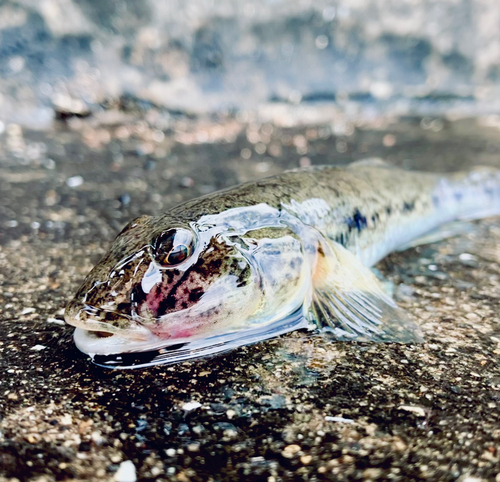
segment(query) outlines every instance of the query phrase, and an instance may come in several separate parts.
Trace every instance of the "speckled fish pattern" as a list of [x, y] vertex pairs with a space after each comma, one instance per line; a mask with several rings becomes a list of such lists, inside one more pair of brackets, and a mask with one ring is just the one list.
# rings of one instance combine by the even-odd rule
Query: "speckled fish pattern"
[[[402, 247], [442, 225], [456, 220], [479, 218], [500, 213], [500, 173], [494, 169], [480, 167], [467, 172], [441, 174], [407, 171], [387, 165], [377, 160], [365, 160], [346, 167], [323, 166], [286, 172], [280, 175], [242, 185], [185, 202], [158, 216], [143, 216], [129, 223], [116, 238], [108, 253], [89, 274], [66, 311], [66, 321], [77, 327], [75, 338], [80, 349], [92, 355], [99, 355], [160, 350], [174, 346], [192, 347], [178, 360], [172, 355], [167, 360], [174, 361], [217, 352], [215, 345], [224, 350], [259, 340], [259, 329], [263, 339], [312, 324], [328, 328], [340, 340], [416, 342], [422, 340], [418, 328], [383, 291], [368, 268], [392, 251]], [[178, 265], [166, 263], [163, 254], [168, 252], [183, 256]], [[167, 363], [161, 356], [158, 363]], [[290, 324], [291, 316], [298, 321]]]

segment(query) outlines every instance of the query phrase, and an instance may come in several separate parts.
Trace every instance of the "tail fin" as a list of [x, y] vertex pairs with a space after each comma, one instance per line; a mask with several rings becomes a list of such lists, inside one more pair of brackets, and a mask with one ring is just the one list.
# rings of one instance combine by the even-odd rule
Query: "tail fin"
[[463, 220], [470, 220], [483, 218], [491, 216], [500, 215], [500, 170], [491, 167], [479, 166], [467, 172], [459, 172], [451, 175], [444, 180], [439, 187], [439, 197], [443, 196], [449, 199], [448, 205], [454, 207], [456, 211], [456, 219]]

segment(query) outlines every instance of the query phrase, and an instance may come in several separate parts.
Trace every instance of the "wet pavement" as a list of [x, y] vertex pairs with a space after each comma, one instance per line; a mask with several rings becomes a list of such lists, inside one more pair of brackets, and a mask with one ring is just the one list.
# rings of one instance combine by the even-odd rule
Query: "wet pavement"
[[471, 234], [391, 255], [376, 267], [395, 284], [395, 297], [422, 325], [427, 343], [416, 346], [338, 343], [316, 333], [297, 332], [214, 358], [140, 370], [114, 371], [96, 367], [72, 344], [72, 329], [62, 322], [63, 307], [121, 227], [136, 215], [158, 213], [181, 201], [234, 184], [310, 164], [343, 163], [376, 155], [400, 166], [445, 172], [477, 164], [500, 165], [500, 118], [493, 116], [474, 119], [426, 118], [379, 118], [353, 123], [346, 120], [326, 124], [285, 127], [240, 117], [187, 118], [160, 111], [137, 111], [108, 110], [87, 119], [70, 118], [46, 131], [30, 131], [10, 123], [0, 136], [0, 481], [111, 480], [148, 480], [195, 481], [242, 480], [275, 482], [284, 480], [500, 480], [500, 249], [500, 224], [494, 218], [478, 222]]

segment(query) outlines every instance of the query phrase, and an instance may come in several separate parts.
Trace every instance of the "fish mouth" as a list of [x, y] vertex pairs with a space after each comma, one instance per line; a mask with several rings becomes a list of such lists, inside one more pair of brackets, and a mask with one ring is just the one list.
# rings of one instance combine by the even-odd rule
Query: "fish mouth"
[[[124, 313], [115, 312], [85, 304], [75, 303], [68, 305], [65, 314], [65, 322], [75, 327], [74, 336], [74, 343], [80, 351], [89, 355], [92, 359], [96, 356], [118, 355], [132, 353], [149, 352], [181, 345], [190, 341], [194, 338], [189, 330], [178, 330], [174, 337], [171, 333], [155, 333], [155, 318], [147, 320]], [[103, 320], [111, 314], [115, 316], [114, 322], [123, 321], [122, 326], [116, 326]]]
[[76, 327], [74, 334], [74, 341], [78, 349], [92, 357], [96, 355], [109, 355], [133, 352], [139, 352], [158, 349], [164, 347], [166, 344], [165, 340], [158, 337], [145, 328], [139, 337], [135, 332], [133, 337], [128, 333], [124, 332], [116, 333], [111, 333], [108, 331], [97, 331]]
[[156, 348], [160, 345], [165, 345], [165, 339], [161, 339], [140, 323], [129, 316], [115, 313], [119, 318], [124, 318], [125, 326], [115, 326], [98, 318], [105, 310], [86, 305], [82, 306], [77, 304], [68, 306], [65, 315], [65, 321], [76, 328], [74, 334], [74, 341], [79, 350], [91, 356], [98, 355], [107, 355], [127, 352], [142, 351]]

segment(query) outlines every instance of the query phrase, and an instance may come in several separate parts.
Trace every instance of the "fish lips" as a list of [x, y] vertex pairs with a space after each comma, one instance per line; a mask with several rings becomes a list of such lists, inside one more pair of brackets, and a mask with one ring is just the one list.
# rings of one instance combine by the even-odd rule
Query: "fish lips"
[[98, 332], [76, 327], [74, 334], [74, 341], [78, 349], [92, 357], [96, 355], [108, 355], [132, 352], [139, 352], [157, 349], [164, 347], [166, 343], [165, 339], [160, 338], [155, 335], [149, 330], [141, 326], [139, 330], [134, 330], [134, 335], [140, 335], [135, 338], [129, 337], [125, 337], [126, 333], [122, 332], [114, 334], [110, 334], [110, 336], [101, 336]]
[[190, 336], [184, 337], [158, 336], [153, 329], [155, 325], [151, 320], [143, 325], [140, 320], [128, 315], [110, 312], [126, 320], [126, 327], [119, 327], [100, 320], [100, 316], [105, 315], [108, 311], [87, 305], [75, 303], [69, 305], [65, 313], [65, 319], [68, 324], [75, 327], [74, 341], [78, 349], [92, 357], [96, 355], [107, 355], [156, 350], [188, 341], [192, 338]]
[[[153, 338], [157, 338], [150, 331], [127, 315], [101, 309], [74, 301], [67, 306], [64, 316], [66, 323], [76, 328], [74, 336], [75, 342], [80, 351], [90, 354], [93, 353], [117, 353], [135, 348], [151, 342]], [[123, 326], [116, 326], [106, 321], [106, 315], [111, 314], [121, 319]]]

